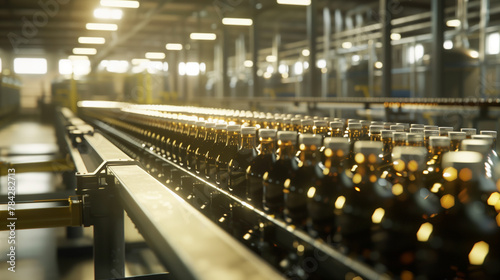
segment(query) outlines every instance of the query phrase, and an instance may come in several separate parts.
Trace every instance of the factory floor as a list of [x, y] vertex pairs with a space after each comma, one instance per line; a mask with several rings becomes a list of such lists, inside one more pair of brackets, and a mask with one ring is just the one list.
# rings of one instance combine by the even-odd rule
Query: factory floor
[[[48, 228], [42, 229], [16, 230], [16, 262], [15, 273], [8, 270], [10, 266], [7, 262], [10, 244], [8, 244], [9, 232], [0, 231], [0, 279], [5, 280], [55, 280], [60, 279], [85, 280], [94, 279], [94, 268], [92, 258], [92, 228], [85, 228], [78, 238], [67, 238], [67, 228]], [[16, 121], [0, 127], [0, 162], [24, 162], [49, 159], [59, 157], [54, 126], [49, 123], [41, 123], [40, 119], [35, 117], [19, 117]], [[126, 266], [126, 277], [131, 276], [164, 272], [164, 268], [160, 264], [150, 249], [145, 246], [142, 237], [125, 214]], [[16, 200], [22, 200], [24, 195], [47, 193], [70, 192], [64, 185], [61, 173], [32, 172], [16, 174]], [[0, 179], [0, 197], [5, 204], [7, 192], [7, 177], [3, 175]], [[18, 204], [17, 209], [22, 207]]]

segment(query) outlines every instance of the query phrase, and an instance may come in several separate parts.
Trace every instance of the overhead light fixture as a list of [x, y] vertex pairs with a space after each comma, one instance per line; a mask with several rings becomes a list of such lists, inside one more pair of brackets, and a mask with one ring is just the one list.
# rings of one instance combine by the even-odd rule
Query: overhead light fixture
[[111, 31], [116, 31], [118, 28], [117, 24], [101, 23], [87, 23], [86, 25], [86, 29], [89, 30], [94, 30]]
[[245, 60], [244, 62], [244, 66], [248, 68], [253, 67], [253, 62], [250, 60]]
[[68, 59], [73, 61], [74, 60], [89, 60], [89, 57], [84, 55], [70, 55], [69, 54]]
[[101, 37], [79, 37], [78, 40], [79, 43], [82, 44], [105, 44], [105, 38]]
[[446, 23], [447, 26], [450, 27], [459, 27], [461, 24], [460, 20], [456, 19], [451, 19], [453, 20], [448, 20]]
[[146, 58], [149, 59], [164, 59], [165, 57], [165, 53], [161, 52], [147, 52], [145, 55]]
[[311, 4], [311, 0], [277, 0], [278, 5], [279, 4], [288, 5], [296, 5], [307, 6]]
[[449, 40], [446, 40], [443, 44], [443, 48], [448, 50], [453, 48], [453, 41]]
[[137, 8], [140, 6], [139, 1], [134, 1], [114, 0], [101, 0], [100, 2], [101, 6], [110, 7], [129, 8]]
[[396, 41], [401, 39], [401, 34], [397, 33], [392, 33], [390, 37], [392, 41], [393, 40]]
[[97, 49], [93, 48], [73, 48], [73, 54], [78, 55], [95, 55], [97, 53]]
[[222, 21], [223, 24], [226, 25], [245, 26], [250, 26], [253, 24], [253, 20], [249, 18], [223, 18]]
[[136, 59], [132, 59], [131, 61], [133, 65], [139, 65], [143, 63], [147, 63], [151, 60], [148, 59], [140, 58], [134, 58]]
[[166, 45], [166, 49], [169, 50], [182, 50], [183, 48], [182, 44], [176, 43], [167, 43]]
[[378, 61], [374, 63], [374, 67], [378, 69], [381, 69], [383, 67], [383, 63], [379, 61]]
[[275, 62], [277, 61], [277, 57], [273, 55], [269, 55], [266, 57], [266, 61], [269, 62]]
[[352, 43], [348, 41], [342, 43], [342, 48], [347, 49], [348, 49], [352, 47]]
[[309, 49], [303, 49], [301, 53], [302, 55], [306, 57], [310, 55], [310, 53]]
[[98, 8], [94, 10], [94, 16], [95, 18], [106, 19], [113, 19], [118, 20], [122, 18], [123, 14], [122, 10], [118, 9], [100, 8]]
[[195, 40], [215, 40], [216, 38], [216, 34], [214, 33], [191, 33], [190, 35], [190, 39]]
[[479, 55], [478, 51], [472, 50], [469, 52], [470, 57], [474, 58], [478, 58], [479, 56]]

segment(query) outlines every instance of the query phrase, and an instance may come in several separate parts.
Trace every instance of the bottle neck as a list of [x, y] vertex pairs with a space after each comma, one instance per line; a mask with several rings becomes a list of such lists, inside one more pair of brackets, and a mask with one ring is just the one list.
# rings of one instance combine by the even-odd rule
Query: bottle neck
[[314, 165], [316, 164], [319, 158], [319, 151], [318, 147], [312, 146], [304, 146], [302, 143], [301, 148], [301, 152], [299, 156], [300, 161], [302, 162], [303, 166], [307, 166]]
[[351, 141], [357, 141], [359, 140], [361, 135], [361, 131], [358, 129], [349, 129], [348, 135], [350, 140]]
[[238, 146], [238, 142], [240, 133], [239, 132], [229, 131], [227, 133], [227, 137], [226, 146]]
[[204, 140], [206, 141], [213, 142], [215, 141], [216, 135], [215, 129], [211, 128], [206, 130], [206, 136]]
[[196, 138], [200, 140], [202, 140], [206, 138], [207, 132], [206, 128], [204, 127], [198, 127], [197, 132], [197, 136]]
[[268, 154], [273, 154], [275, 151], [275, 140], [272, 138], [263, 138], [261, 141], [259, 154], [265, 155]]
[[294, 157], [296, 152], [296, 149], [294, 144], [290, 141], [284, 142], [286, 141], [280, 141], [278, 152], [279, 159], [290, 159]]
[[216, 143], [225, 144], [227, 141], [227, 131], [225, 130], [220, 130], [216, 131], [215, 141]]
[[255, 148], [256, 144], [256, 135], [254, 134], [243, 134], [241, 138], [240, 145], [240, 149], [251, 149]]

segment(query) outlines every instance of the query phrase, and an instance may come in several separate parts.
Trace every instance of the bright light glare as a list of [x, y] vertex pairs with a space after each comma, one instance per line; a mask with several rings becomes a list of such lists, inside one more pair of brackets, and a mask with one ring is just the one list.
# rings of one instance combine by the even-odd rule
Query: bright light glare
[[59, 62], [59, 73], [62, 75], [68, 75], [72, 73], [73, 72], [73, 68], [71, 60], [67, 59], [60, 59]]
[[244, 66], [249, 68], [252, 67], [253, 67], [253, 62], [250, 60], [245, 60], [244, 62]]
[[423, 45], [419, 44], [418, 43], [415, 47], [411, 46], [409, 47], [408, 52], [408, 58], [407, 56], [408, 62], [412, 64], [421, 59], [424, 55], [424, 49]]
[[500, 33], [492, 33], [487, 36], [486, 53], [489, 54], [493, 55], [498, 54], [500, 53]]
[[270, 73], [274, 73], [274, 67], [271, 65], [269, 65], [268, 67], [267, 65], [266, 72]]
[[97, 49], [93, 48], [73, 48], [73, 54], [78, 55], [95, 55], [97, 53]]
[[108, 72], [117, 73], [126, 73], [128, 69], [129, 65], [128, 61], [124, 60], [111, 60], [107, 61], [103, 60], [101, 63], [105, 68]]
[[288, 73], [288, 66], [284, 64], [280, 64], [278, 68], [278, 72], [281, 74]]
[[133, 65], [139, 65], [144, 63], [148, 63], [149, 61], [149, 59], [137, 58], [133, 59], [131, 61]]
[[294, 73], [297, 75], [301, 75], [303, 72], [303, 64], [300, 62], [295, 62], [294, 67]]
[[164, 59], [165, 57], [165, 53], [159, 52], [147, 52], [145, 55], [146, 58], [149, 59]]
[[311, 0], [277, 0], [278, 5], [279, 4], [288, 5], [296, 5], [307, 6], [311, 4]]
[[358, 55], [353, 55], [352, 57], [352, 61], [355, 62], [359, 62], [360, 60], [360, 56]]
[[140, 6], [139, 1], [133, 1], [113, 0], [101, 0], [100, 2], [101, 6], [110, 7], [129, 8], [137, 8]]
[[317, 67], [320, 68], [324, 68], [328, 65], [327, 64], [325, 59], [321, 59], [317, 61]]
[[461, 24], [460, 20], [456, 19], [451, 19], [453, 20], [448, 20], [446, 23], [447, 26], [450, 27], [459, 27]]
[[59, 73], [62, 75], [70, 75], [73, 73], [78, 76], [86, 75], [91, 72], [90, 71], [90, 61], [83, 56], [71, 56], [67, 59], [63, 59], [59, 60]]
[[395, 40], [394, 41], [402, 39], [401, 38], [401, 34], [397, 33], [392, 33], [390, 37], [391, 37], [391, 40]]
[[118, 9], [100, 8], [98, 8], [94, 10], [94, 16], [95, 18], [106, 19], [110, 19], [119, 20], [122, 18], [123, 14], [122, 10]]
[[216, 34], [214, 33], [191, 33], [190, 35], [190, 39], [195, 40], [215, 40], [216, 38]]
[[267, 57], [266, 55], [266, 61], [269, 62], [275, 62], [277, 61], [277, 57], [272, 55], [268, 55]]
[[347, 49], [351, 48], [352, 47], [352, 43], [347, 41], [342, 43], [342, 48]]
[[169, 50], [182, 50], [183, 47], [182, 44], [176, 43], [167, 43], [166, 45], [166, 49]]
[[2, 73], [2, 61], [0, 57], [0, 73]]
[[443, 44], [443, 48], [449, 50], [453, 48], [453, 42], [450, 40], [446, 40]]
[[111, 31], [116, 31], [118, 28], [117, 24], [99, 23], [87, 23], [86, 25], [86, 29], [89, 30], [94, 30]]
[[225, 25], [247, 26], [251, 26], [253, 23], [252, 19], [248, 18], [223, 18], [221, 22]]
[[301, 53], [302, 53], [302, 55], [306, 57], [310, 55], [310, 53], [309, 49], [303, 49]]
[[203, 71], [206, 70], [206, 65], [204, 66], [203, 67], [204, 63], [192, 62], [186, 62], [188, 63], [181, 62], [178, 67], [179, 75], [196, 76], [198, 76], [200, 73], [201, 68], [205, 68], [204, 69]]
[[82, 44], [105, 44], [105, 38], [101, 37], [79, 37], [78, 40], [79, 43]]
[[378, 69], [381, 69], [383, 67], [383, 63], [379, 61], [378, 61], [374, 63], [374, 67]]
[[469, 53], [472, 58], [477, 58], [479, 57], [479, 53], [477, 51], [473, 50], [472, 49]]

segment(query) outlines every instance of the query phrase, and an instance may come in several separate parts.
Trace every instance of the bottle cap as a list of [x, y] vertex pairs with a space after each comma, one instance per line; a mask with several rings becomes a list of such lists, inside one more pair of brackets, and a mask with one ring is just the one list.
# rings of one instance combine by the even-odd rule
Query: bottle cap
[[312, 126], [314, 125], [314, 121], [311, 119], [302, 119], [301, 121], [301, 125], [304, 126]]
[[216, 128], [216, 123], [214, 122], [206, 122], [205, 125], [206, 128]]
[[406, 134], [408, 133], [404, 132], [393, 132], [393, 141], [406, 141], [407, 137]]
[[333, 128], [338, 129], [342, 129], [343, 127], [343, 122], [341, 121], [333, 121], [329, 123], [330, 127]]
[[482, 135], [489, 135], [493, 137], [495, 140], [497, 137], [497, 131], [487, 130], [483, 130], [479, 133]]
[[322, 141], [323, 139], [321, 135], [317, 135], [306, 133], [304, 134], [299, 135], [299, 144], [303, 144], [307, 146], [314, 145], [318, 147], [319, 147], [322, 145]]
[[396, 123], [396, 125], [402, 125], [406, 131], [407, 130], [410, 128], [410, 124], [408, 123]]
[[466, 151], [473, 151], [478, 152], [484, 155], [488, 154], [490, 152], [491, 148], [491, 142], [483, 139], [463, 139], [461, 143], [461, 150]]
[[480, 139], [488, 141], [490, 146], [493, 144], [493, 140], [494, 140], [493, 136], [489, 135], [485, 135], [479, 134], [481, 135], [475, 134], [477, 135], [472, 135], [472, 139]]
[[352, 123], [348, 123], [348, 129], [360, 129], [362, 128], [362, 124], [358, 122], [350, 122]]
[[451, 143], [451, 141], [450, 137], [444, 136], [430, 136], [429, 138], [429, 142], [431, 147], [449, 147]]
[[461, 128], [461, 132], [465, 132], [467, 136], [475, 135], [477, 132], [478, 131], [474, 128]]
[[275, 138], [276, 136], [277, 130], [275, 129], [260, 129], [259, 132], [259, 137], [266, 138]]
[[228, 125], [227, 127], [227, 131], [230, 132], [236, 132], [236, 131], [240, 132], [241, 130], [241, 126], [239, 125]]
[[285, 141], [290, 141], [294, 144], [297, 143], [297, 139], [298, 133], [295, 131], [278, 131], [277, 135], [278, 139], [278, 140]]
[[480, 153], [472, 151], [459, 151], [455, 152], [451, 152], [445, 153], [442, 160], [443, 172], [443, 177], [446, 176], [447, 168], [452, 167], [456, 170], [452, 176], [464, 180], [464, 175], [460, 176], [460, 170], [467, 168], [471, 171], [467, 175], [467, 181], [481, 173], [480, 170], [484, 168], [483, 157]]
[[422, 134], [423, 136], [424, 132], [424, 128], [410, 128], [410, 133], [415, 133]]
[[370, 141], [356, 141], [354, 144], [354, 153], [358, 154], [359, 153], [363, 153], [361, 154], [368, 155], [372, 154], [376, 155], [377, 160], [375, 161], [381, 161], [381, 159], [379, 155], [382, 153], [383, 148], [383, 144], [382, 142]]
[[423, 134], [419, 133], [407, 133], [407, 141], [410, 142], [414, 143], [415, 142], [423, 142], [424, 140]]
[[383, 126], [384, 124], [384, 122], [378, 121], [373, 121], [372, 120], [371, 125], [379, 125]]
[[439, 131], [437, 130], [432, 130], [424, 129], [424, 137], [428, 138], [427, 137], [435, 136], [439, 136]]
[[293, 125], [301, 125], [301, 119], [297, 118], [292, 118], [291, 121]]
[[426, 130], [439, 130], [439, 127], [438, 126], [430, 125], [425, 125], [424, 128]]
[[396, 131], [390, 130], [381, 130], [381, 137], [382, 139], [391, 138], [392, 140], [393, 132], [394, 132]]
[[360, 123], [361, 123], [363, 127], [369, 127], [371, 125], [371, 121], [365, 120], [361, 120]]
[[348, 140], [348, 138], [338, 137], [328, 137], [324, 139], [324, 144], [325, 148], [329, 148], [333, 150], [343, 150], [346, 154], [349, 152], [350, 148], [350, 144]]
[[399, 132], [404, 132], [404, 126], [402, 125], [391, 125], [390, 128], [390, 130], [393, 130]]
[[[392, 156], [393, 161], [397, 161], [400, 160], [404, 161], [407, 165], [407, 168], [411, 170], [412, 169], [416, 169], [411, 171], [423, 170], [425, 168], [427, 159], [427, 149], [423, 147], [415, 147], [401, 146], [393, 147]], [[417, 165], [412, 167], [408, 166], [411, 161], [415, 161]]]
[[257, 131], [256, 127], [250, 127], [246, 126], [248, 127], [242, 127], [241, 130], [241, 134], [242, 134], [246, 135], [251, 134], [255, 135], [256, 133], [256, 129]]
[[196, 121], [195, 125], [196, 123], [196, 126], [205, 126], [206, 122], [204, 121]]
[[370, 134], [377, 133], [375, 134], [380, 134], [383, 129], [384, 131], [384, 126], [382, 125], [370, 125], [369, 130]]
[[189, 119], [188, 121], [187, 119], [187, 124], [190, 125], [196, 125], [196, 121], [193, 119]]
[[325, 120], [314, 120], [314, 126], [319, 127], [326, 127], [328, 124], [329, 123]]
[[450, 131], [448, 132], [448, 136], [449, 136], [451, 140], [462, 140], [466, 138], [466, 134], [465, 132]]
[[425, 125], [421, 124], [412, 124], [411, 123], [410, 128], [420, 128], [424, 129]]
[[361, 121], [357, 119], [348, 119], [347, 123], [348, 121], [348, 125], [350, 123], [358, 123]]
[[227, 128], [227, 124], [223, 123], [217, 123], [215, 126], [216, 130], [226, 130]]

